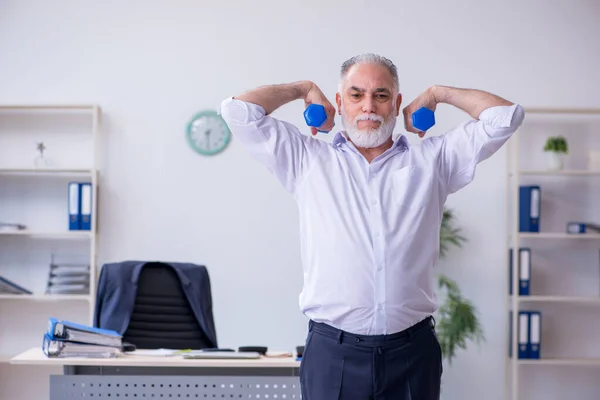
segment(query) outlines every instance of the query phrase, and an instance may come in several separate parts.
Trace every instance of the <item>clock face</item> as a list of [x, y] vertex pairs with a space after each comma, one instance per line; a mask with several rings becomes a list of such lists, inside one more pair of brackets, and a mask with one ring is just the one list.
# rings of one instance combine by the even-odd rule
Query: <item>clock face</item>
[[188, 144], [197, 152], [203, 155], [214, 155], [223, 151], [227, 146], [230, 140], [231, 133], [227, 125], [220, 115], [215, 111], [204, 111], [195, 115], [188, 124], [186, 134]]

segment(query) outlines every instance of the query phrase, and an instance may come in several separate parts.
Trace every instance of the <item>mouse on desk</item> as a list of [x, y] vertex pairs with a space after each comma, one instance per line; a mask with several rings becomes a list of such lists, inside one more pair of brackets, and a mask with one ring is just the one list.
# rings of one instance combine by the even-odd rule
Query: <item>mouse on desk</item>
[[136, 346], [134, 344], [127, 342], [122, 342], [121, 349], [122, 352], [132, 352], [136, 350]]

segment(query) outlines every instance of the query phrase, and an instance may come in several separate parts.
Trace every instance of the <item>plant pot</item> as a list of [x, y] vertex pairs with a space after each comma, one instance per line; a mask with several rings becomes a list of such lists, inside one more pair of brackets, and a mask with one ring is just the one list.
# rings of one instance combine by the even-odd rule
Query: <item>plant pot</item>
[[545, 152], [546, 161], [547, 167], [550, 170], [561, 170], [564, 168], [565, 154], [563, 153], [549, 152]]

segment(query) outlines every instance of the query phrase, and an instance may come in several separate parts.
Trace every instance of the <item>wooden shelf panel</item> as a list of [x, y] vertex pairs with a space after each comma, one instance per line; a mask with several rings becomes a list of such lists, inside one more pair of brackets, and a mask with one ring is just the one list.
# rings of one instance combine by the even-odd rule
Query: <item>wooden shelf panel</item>
[[24, 104], [19, 105], [14, 103], [13, 105], [7, 104], [4, 105], [0, 104], [0, 110], [54, 110], [58, 111], [79, 110], [83, 110], [92, 111], [95, 109], [99, 108], [99, 106], [91, 104], [28, 104], [30, 105]]
[[600, 234], [591, 233], [579, 234], [572, 234], [556, 232], [542, 232], [540, 233], [519, 233], [519, 238], [526, 239], [564, 239], [577, 240], [596, 239], [600, 240]]
[[568, 366], [595, 366], [600, 367], [600, 358], [575, 358], [571, 359], [565, 358], [564, 359], [558, 358], [551, 358], [545, 359], [519, 359], [517, 364], [524, 365], [545, 365]]
[[593, 304], [600, 305], [600, 296], [597, 297], [593, 296], [581, 297], [583, 296], [556, 296], [534, 295], [528, 296], [517, 296], [517, 300], [522, 303], [529, 302], [549, 302], [570, 303]]
[[[562, 170], [558, 171], [554, 170], [521, 170], [517, 172], [520, 175], [535, 175], [558, 176], [600, 176], [600, 170]], [[514, 172], [510, 172], [509, 175], [514, 176]]]
[[36, 231], [24, 230], [13, 231], [9, 230], [0, 230], [0, 236], [24, 236], [44, 238], [61, 239], [86, 239], [95, 237], [93, 231], [75, 231], [53, 232]]
[[48, 295], [42, 294], [35, 294], [31, 295], [25, 294], [14, 295], [8, 294], [0, 294], [0, 300], [13, 300], [32, 301], [43, 302], [66, 301], [90, 301], [91, 299], [90, 295], [84, 294], [75, 294], [71, 295], [65, 294]]

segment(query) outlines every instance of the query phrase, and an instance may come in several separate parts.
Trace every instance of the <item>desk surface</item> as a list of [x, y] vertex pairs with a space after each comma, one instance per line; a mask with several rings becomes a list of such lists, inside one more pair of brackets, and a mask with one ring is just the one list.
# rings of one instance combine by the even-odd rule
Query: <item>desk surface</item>
[[296, 368], [300, 366], [300, 361], [296, 361], [295, 357], [275, 358], [262, 357], [259, 359], [184, 359], [180, 356], [145, 356], [125, 355], [114, 358], [49, 358], [43, 353], [41, 348], [33, 348], [14, 357], [10, 360], [10, 364], [21, 365], [62, 366], [116, 366], [155, 367], [222, 367], [237, 368], [241, 367], [258, 368], [262, 367], [273, 368]]

